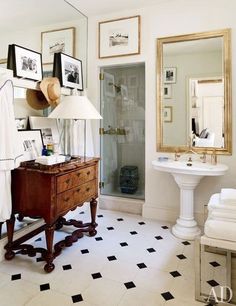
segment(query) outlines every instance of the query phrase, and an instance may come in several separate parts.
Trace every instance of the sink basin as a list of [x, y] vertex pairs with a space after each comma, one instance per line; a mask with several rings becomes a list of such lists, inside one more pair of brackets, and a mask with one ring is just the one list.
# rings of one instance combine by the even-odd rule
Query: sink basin
[[175, 161], [170, 159], [167, 161], [160, 161], [154, 160], [152, 164], [154, 168], [159, 171], [166, 172], [170, 173], [174, 178], [180, 189], [180, 215], [175, 224], [172, 228], [172, 233], [179, 238], [183, 239], [192, 240], [199, 236], [201, 232], [194, 218], [194, 190], [204, 176], [220, 176], [225, 174], [228, 169], [228, 166], [221, 164], [214, 165], [207, 163], [202, 163], [197, 161], [193, 161], [191, 166], [187, 166], [187, 161]]
[[192, 166], [187, 166], [187, 162], [185, 161], [175, 161], [170, 159], [167, 161], [162, 161], [164, 162], [156, 161], [156, 160], [152, 162], [154, 169], [166, 172], [190, 175], [205, 176], [215, 176], [224, 175], [228, 169], [228, 166], [221, 164], [213, 165], [209, 163], [204, 163], [196, 161], [193, 161]]

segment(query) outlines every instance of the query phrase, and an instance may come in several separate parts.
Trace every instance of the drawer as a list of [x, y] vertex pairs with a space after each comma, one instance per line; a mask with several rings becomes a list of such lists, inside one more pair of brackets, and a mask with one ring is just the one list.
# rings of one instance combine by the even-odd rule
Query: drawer
[[75, 204], [77, 204], [84, 201], [88, 199], [94, 195], [96, 190], [96, 180], [94, 180], [87, 183], [81, 185], [74, 189], [74, 198]]
[[96, 170], [95, 166], [91, 166], [74, 172], [73, 175], [73, 185], [75, 186], [80, 185], [87, 182], [92, 180], [95, 179], [96, 175]]
[[72, 188], [73, 186], [73, 175], [71, 174], [64, 174], [66, 175], [59, 176], [57, 179], [57, 193], [60, 193], [67, 190]]
[[66, 191], [58, 195], [57, 196], [57, 201], [56, 208], [57, 214], [61, 213], [67, 210], [71, 210], [69, 209], [73, 207], [74, 204], [73, 191], [74, 190], [68, 190], [70, 191]]

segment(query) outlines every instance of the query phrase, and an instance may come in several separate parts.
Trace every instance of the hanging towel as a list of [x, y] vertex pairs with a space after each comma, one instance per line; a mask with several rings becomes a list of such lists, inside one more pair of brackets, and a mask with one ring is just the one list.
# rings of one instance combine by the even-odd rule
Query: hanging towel
[[220, 203], [223, 205], [232, 205], [232, 204], [236, 206], [236, 189], [230, 188], [222, 188], [221, 190], [220, 199]]
[[13, 96], [14, 91], [13, 88], [13, 84], [11, 80], [1, 79], [0, 82], [0, 143], [0, 182], [1, 186], [0, 201], [0, 222], [4, 222], [6, 220], [10, 218], [12, 208], [11, 197], [11, 170], [19, 166], [20, 158], [23, 154], [23, 146], [19, 142], [17, 136], [17, 131], [14, 114], [13, 105]]

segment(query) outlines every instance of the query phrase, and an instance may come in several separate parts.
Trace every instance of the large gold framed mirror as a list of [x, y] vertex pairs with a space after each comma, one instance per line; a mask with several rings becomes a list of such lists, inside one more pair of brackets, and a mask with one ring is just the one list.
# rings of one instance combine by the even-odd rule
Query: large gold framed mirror
[[204, 152], [209, 153], [215, 150], [219, 154], [232, 154], [232, 130], [231, 107], [231, 33], [230, 29], [225, 29], [221, 30], [161, 38], [157, 39], [157, 101], [157, 151], [163, 152], [186, 151], [189, 147], [196, 152]]

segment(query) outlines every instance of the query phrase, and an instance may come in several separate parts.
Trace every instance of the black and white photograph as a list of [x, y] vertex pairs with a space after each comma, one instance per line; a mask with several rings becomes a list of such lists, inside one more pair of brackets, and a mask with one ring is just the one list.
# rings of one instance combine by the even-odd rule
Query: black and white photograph
[[172, 97], [172, 89], [171, 84], [165, 84], [163, 87], [163, 96], [166, 100], [167, 99]]
[[128, 41], [129, 37], [128, 33], [122, 32], [122, 29], [116, 29], [118, 30], [111, 31], [109, 38], [109, 43], [110, 47], [117, 46], [126, 46], [128, 45]]
[[52, 64], [53, 62], [54, 54], [57, 53], [64, 53], [74, 57], [75, 53], [75, 30], [74, 26], [69, 28], [59, 29], [43, 32], [41, 34], [41, 46], [42, 58], [43, 64]]
[[61, 80], [62, 86], [70, 88], [74, 88], [82, 91], [83, 89], [83, 82], [82, 65], [82, 61], [73, 57], [67, 55], [62, 53], [60, 53], [60, 57], [61, 75], [59, 78]]
[[99, 58], [103, 58], [123, 56], [138, 54], [140, 53], [140, 16], [131, 16], [133, 17], [128, 17], [117, 19], [99, 22]]
[[28, 120], [27, 118], [16, 118], [15, 120], [17, 129], [20, 130], [26, 129], [27, 128], [27, 124]]
[[34, 160], [38, 157], [41, 156], [41, 153], [43, 145], [42, 139], [41, 130], [18, 130], [18, 134], [19, 138], [22, 143], [23, 149], [23, 156], [22, 161], [25, 161]]
[[177, 71], [176, 67], [172, 67], [168, 68], [164, 68], [164, 77], [163, 75], [164, 79], [164, 83], [176, 83], [176, 69]]
[[46, 145], [50, 143], [57, 144], [59, 143], [60, 139], [59, 131], [59, 127], [56, 119], [51, 118], [34, 116], [30, 116], [29, 119], [29, 124], [31, 129], [41, 129], [42, 134], [43, 144]]
[[14, 44], [10, 46], [13, 57], [13, 67], [12, 67], [14, 74], [15, 77], [17, 77], [29, 79], [37, 81], [41, 81], [42, 79], [42, 60], [41, 53], [36, 52], [20, 46]]

